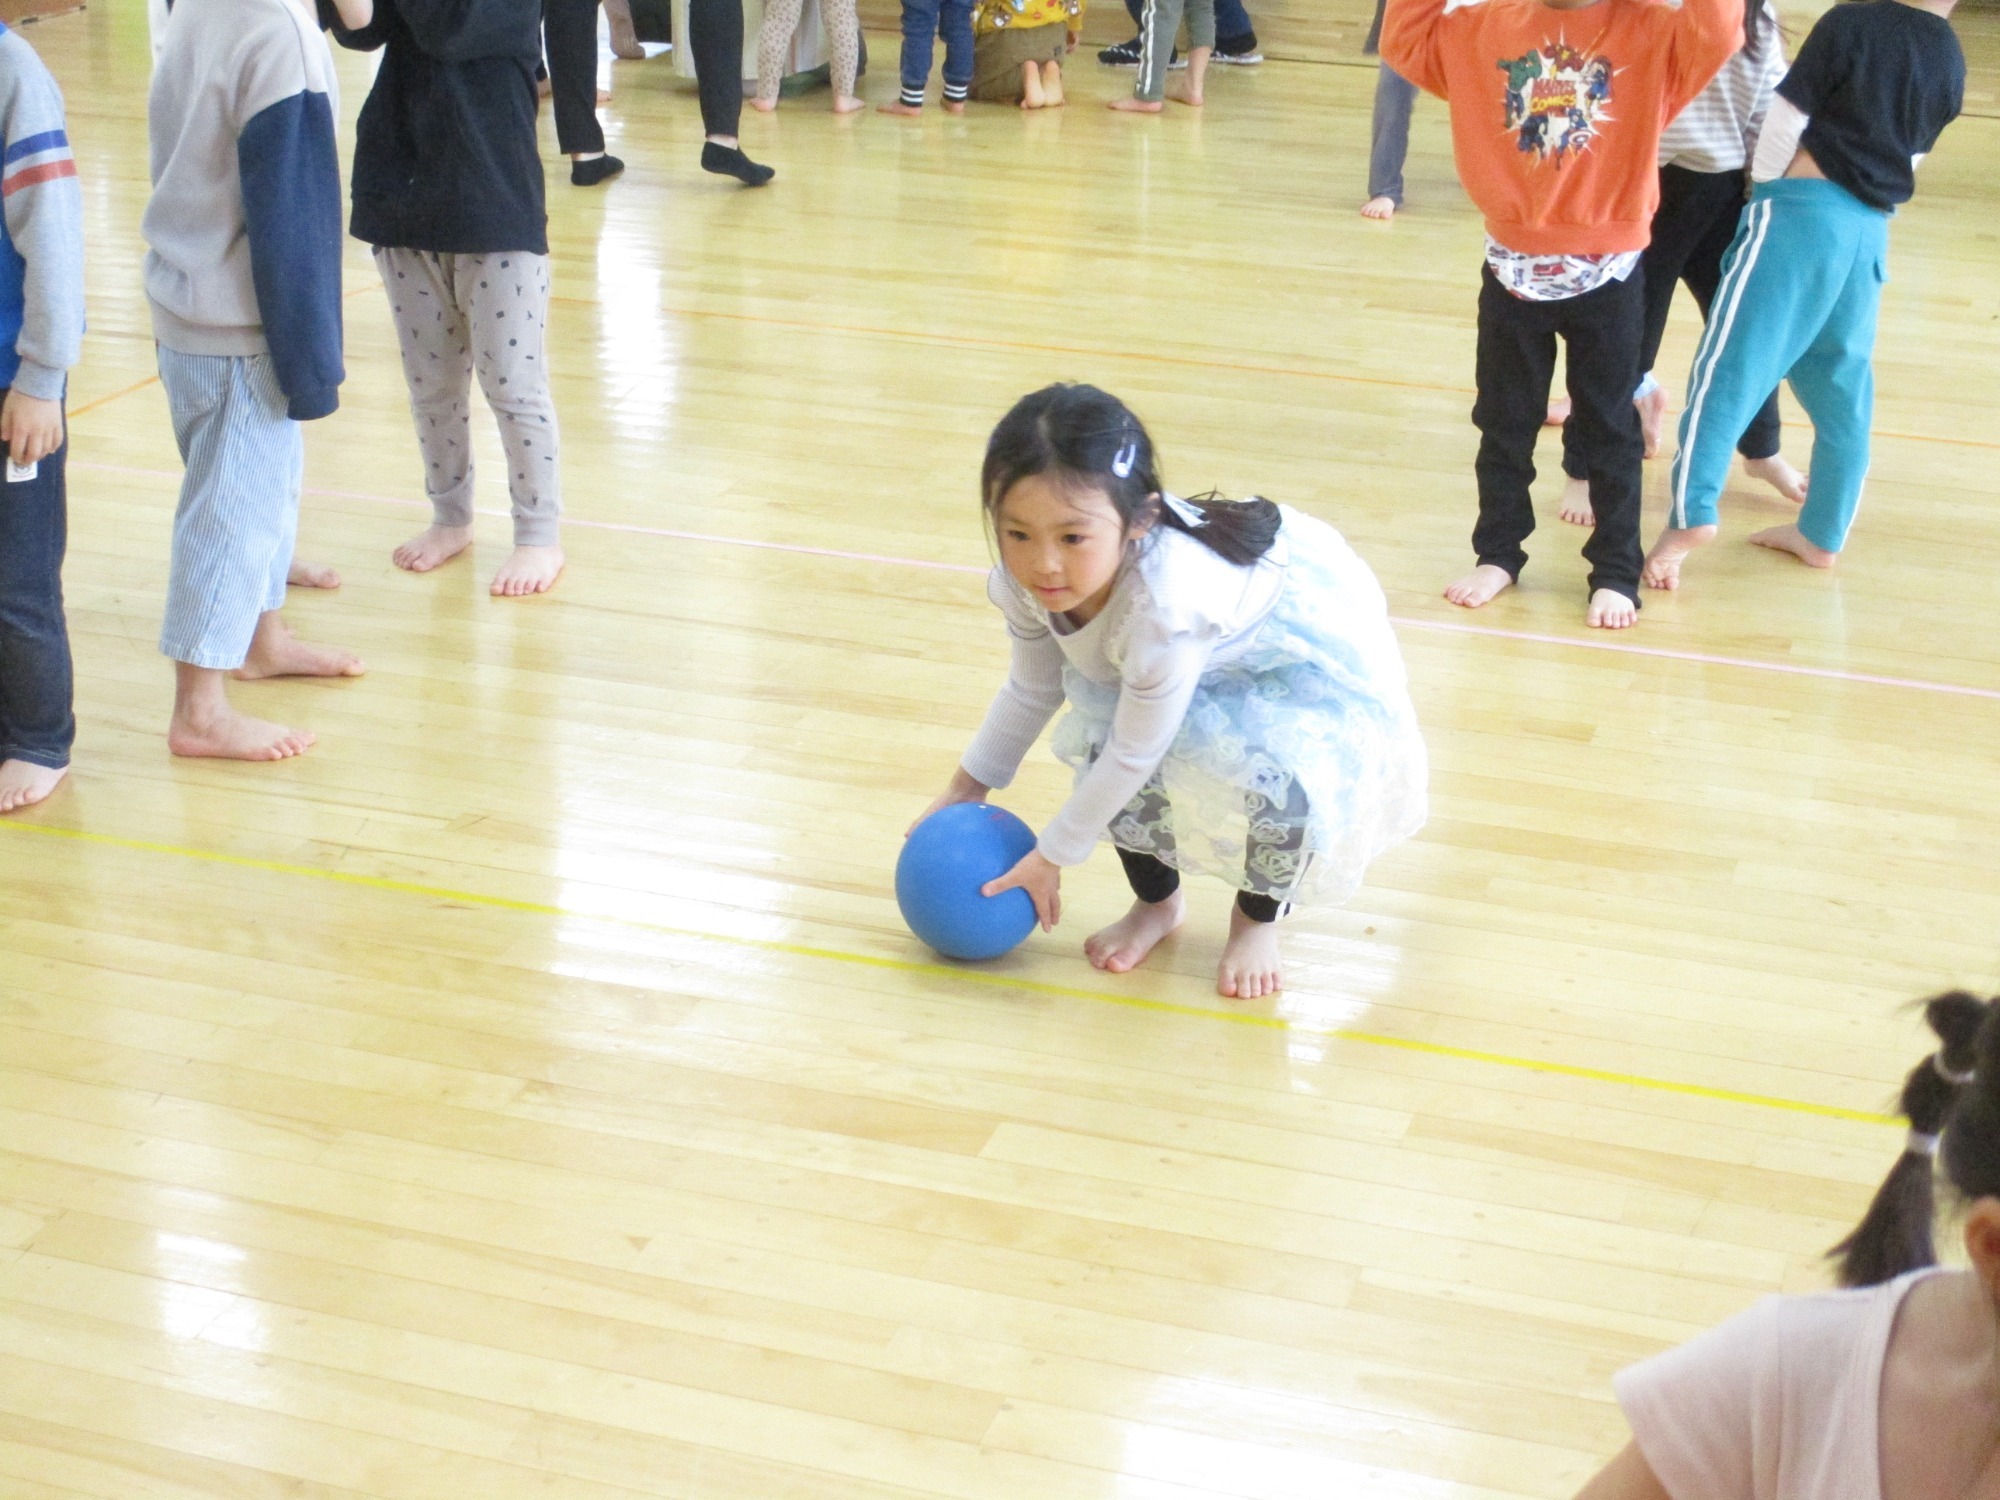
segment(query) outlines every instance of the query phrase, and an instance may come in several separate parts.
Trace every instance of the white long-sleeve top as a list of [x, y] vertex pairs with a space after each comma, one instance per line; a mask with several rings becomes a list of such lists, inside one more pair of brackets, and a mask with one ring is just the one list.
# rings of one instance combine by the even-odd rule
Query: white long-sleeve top
[[1739, 50], [1661, 135], [1658, 164], [1703, 173], [1739, 172], [1748, 165], [1776, 89], [1787, 70], [1778, 18], [1768, 0], [1757, 8], [1758, 54], [1754, 60], [1747, 49]]
[[1060, 867], [1084, 863], [1105, 828], [1155, 773], [1174, 741], [1202, 675], [1243, 655], [1278, 601], [1285, 580], [1288, 543], [1282, 532], [1267, 555], [1247, 567], [1233, 564], [1187, 533], [1162, 525], [1149, 534], [1121, 570], [1105, 608], [1080, 628], [1045, 609], [999, 565], [989, 575], [988, 596], [1003, 613], [1012, 641], [1011, 673], [961, 762], [966, 773], [991, 788], [1006, 787], [1029, 749], [1064, 701], [1063, 665], [1119, 693], [1109, 741], [1037, 842], [1042, 855]]

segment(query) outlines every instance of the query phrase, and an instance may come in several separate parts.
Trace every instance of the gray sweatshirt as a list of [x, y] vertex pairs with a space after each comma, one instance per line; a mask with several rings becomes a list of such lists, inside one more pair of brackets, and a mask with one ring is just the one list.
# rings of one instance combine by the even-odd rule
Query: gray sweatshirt
[[0, 384], [49, 401], [63, 397], [67, 372], [80, 358], [84, 319], [82, 204], [77, 171], [66, 134], [63, 101], [57, 85], [32, 48], [13, 30], [0, 24], [0, 197], [5, 203], [0, 222]]

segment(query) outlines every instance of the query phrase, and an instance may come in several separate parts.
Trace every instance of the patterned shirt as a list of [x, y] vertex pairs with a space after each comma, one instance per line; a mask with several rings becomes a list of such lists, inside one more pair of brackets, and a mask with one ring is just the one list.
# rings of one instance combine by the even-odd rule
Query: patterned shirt
[[1598, 255], [1530, 255], [1508, 249], [1489, 236], [1486, 242], [1486, 261], [1504, 289], [1521, 300], [1541, 302], [1564, 300], [1585, 295], [1611, 282], [1626, 280], [1640, 264], [1642, 250]]
[[1073, 32], [1081, 31], [1086, 0], [978, 0], [974, 14], [976, 33], [987, 34], [1001, 30], [1026, 29], [1058, 24]]
[[1667, 128], [1661, 137], [1659, 159], [1661, 166], [1673, 165], [1692, 172], [1715, 174], [1743, 170], [1748, 163], [1773, 94], [1787, 68], [1777, 16], [1767, 1], [1757, 9], [1758, 53], [1754, 59], [1747, 48], [1737, 52], [1706, 87]]

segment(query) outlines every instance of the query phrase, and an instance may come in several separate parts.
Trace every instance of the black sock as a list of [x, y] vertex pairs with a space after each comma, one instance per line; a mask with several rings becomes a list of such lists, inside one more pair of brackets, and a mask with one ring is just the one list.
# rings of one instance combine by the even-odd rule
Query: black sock
[[734, 176], [749, 186], [762, 186], [775, 176], [775, 168], [753, 162], [738, 148], [726, 147], [712, 141], [703, 143], [701, 165], [704, 170], [714, 173]]
[[594, 186], [622, 172], [625, 164], [617, 157], [606, 154], [591, 158], [573, 161], [571, 171], [571, 184], [581, 187]]

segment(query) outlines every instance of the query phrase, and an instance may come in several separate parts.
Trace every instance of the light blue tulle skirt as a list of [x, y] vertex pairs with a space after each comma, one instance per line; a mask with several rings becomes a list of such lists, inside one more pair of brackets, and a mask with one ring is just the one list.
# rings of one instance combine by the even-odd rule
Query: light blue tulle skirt
[[[1245, 655], [1204, 675], [1178, 735], [1154, 779], [1106, 830], [1109, 841], [1186, 871], [1210, 873], [1241, 889], [1288, 902], [1335, 905], [1353, 897], [1373, 859], [1419, 830], [1427, 816], [1427, 753], [1409, 697], [1406, 674], [1378, 582], [1337, 531], [1286, 506], [1280, 543], [1287, 548], [1287, 574], [1279, 599]], [[1120, 690], [1069, 669], [1064, 674], [1070, 709], [1057, 726], [1051, 748], [1081, 776], [1108, 741]]]

